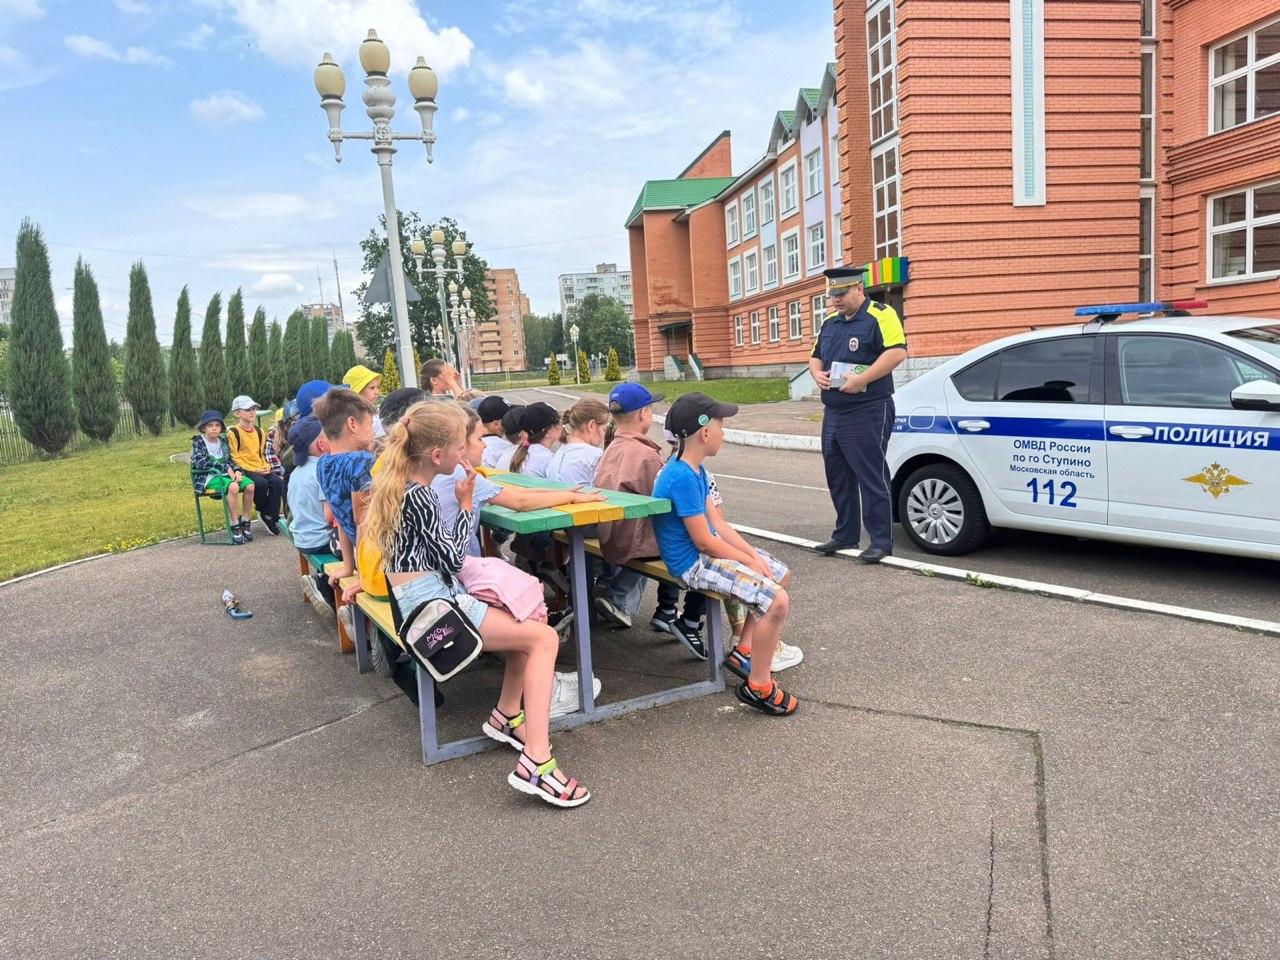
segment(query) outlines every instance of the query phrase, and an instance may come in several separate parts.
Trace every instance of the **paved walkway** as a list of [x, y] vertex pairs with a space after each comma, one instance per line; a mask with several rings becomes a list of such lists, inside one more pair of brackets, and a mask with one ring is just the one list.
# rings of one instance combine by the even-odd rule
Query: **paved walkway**
[[[1265, 958], [1280, 938], [1280, 836], [1272, 810], [1280, 785], [1280, 649], [1269, 638], [906, 575], [770, 546], [796, 572], [790, 638], [804, 647], [806, 662], [783, 676], [804, 700], [800, 715], [780, 722], [749, 713], [729, 695], [662, 708], [557, 736], [558, 755], [597, 792], [589, 805], [569, 814], [540, 806], [504, 784], [514, 755], [496, 751], [426, 769], [420, 763], [415, 709], [390, 682], [358, 674], [299, 595], [289, 545], [265, 537], [237, 551], [180, 541], [80, 565], [0, 589], [9, 629], [0, 634], [0, 754], [0, 954], [7, 960], [131, 958], [579, 957], [1002, 958]], [[698, 669], [677, 644], [640, 629], [602, 635], [595, 657], [607, 700]], [[482, 662], [447, 687], [446, 724], [474, 729], [495, 694], [496, 667]], [[238, 591], [256, 615], [247, 623], [228, 620], [217, 599], [224, 586]]]

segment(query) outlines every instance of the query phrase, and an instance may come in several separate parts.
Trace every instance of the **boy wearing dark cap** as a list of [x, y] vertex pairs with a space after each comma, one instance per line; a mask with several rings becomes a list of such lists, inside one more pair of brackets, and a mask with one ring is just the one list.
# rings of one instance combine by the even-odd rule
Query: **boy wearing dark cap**
[[669, 572], [690, 589], [734, 597], [749, 609], [741, 640], [725, 660], [725, 667], [745, 680], [735, 691], [740, 702], [773, 716], [794, 714], [799, 701], [773, 682], [771, 670], [790, 605], [784, 584], [789, 575], [787, 567], [770, 555], [753, 547], [723, 520], [712, 498], [704, 461], [718, 453], [724, 441], [723, 420], [738, 413], [737, 405], [721, 403], [701, 393], [688, 393], [676, 400], [666, 415], [666, 427], [677, 439], [677, 455], [664, 466], [654, 485], [653, 496], [671, 500], [672, 512], [651, 518], [661, 554]]
[[524, 434], [521, 425], [521, 417], [525, 408], [524, 405], [513, 405], [503, 416], [501, 422], [502, 435], [506, 444], [487, 446], [481, 462], [482, 466], [497, 470], [508, 470], [517, 445], [523, 442]]
[[504, 436], [503, 417], [514, 408], [502, 396], [486, 396], [480, 400], [475, 409], [479, 417], [484, 431], [482, 437], [485, 449], [480, 465], [489, 466], [496, 464], [497, 458], [515, 445]]
[[[287, 500], [292, 520], [290, 532], [297, 550], [303, 555], [328, 553], [329, 549], [329, 528], [323, 507], [323, 498], [316, 472], [318, 460], [329, 448], [319, 420], [312, 414], [298, 420], [289, 431], [288, 440], [294, 456], [294, 468], [290, 476], [287, 491]], [[333, 612], [333, 593], [326, 576], [302, 575], [302, 588], [312, 605], [331, 616]]]

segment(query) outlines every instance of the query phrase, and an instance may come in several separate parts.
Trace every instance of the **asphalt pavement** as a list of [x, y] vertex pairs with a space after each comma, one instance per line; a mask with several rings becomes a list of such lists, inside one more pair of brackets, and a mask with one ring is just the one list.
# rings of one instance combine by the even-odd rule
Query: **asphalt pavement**
[[[1170, 548], [1147, 547], [1057, 535], [1007, 530], [995, 531], [990, 542], [978, 551], [959, 557], [937, 557], [914, 548], [899, 527], [895, 532], [895, 554], [900, 557], [1138, 599], [1270, 621], [1280, 621], [1280, 563]], [[734, 522], [819, 542], [831, 537], [835, 521], [820, 454], [726, 444], [707, 466], [725, 492], [728, 518]], [[520, 391], [515, 394], [526, 402], [539, 398], [563, 409], [573, 401], [545, 391]]]
[[[553, 811], [505, 785], [515, 756], [504, 749], [424, 768], [413, 705], [388, 681], [357, 674], [319, 617], [300, 601], [293, 553], [284, 541], [264, 537], [236, 551], [184, 541], [156, 546], [0, 586], [9, 627], [0, 634], [0, 753], [0, 955], [9, 960], [92, 958], [706, 957], [879, 958], [1270, 958], [1280, 937], [1280, 829], [1274, 799], [1280, 789], [1280, 653], [1273, 639], [1219, 627], [976, 587], [769, 545], [795, 572], [789, 639], [805, 649], [805, 661], [779, 678], [803, 699], [799, 714], [781, 721], [750, 713], [726, 693], [556, 735], [556, 755], [595, 792], [580, 811]], [[643, 629], [594, 632], [605, 702], [699, 670], [676, 643]], [[474, 729], [496, 693], [496, 667], [483, 661], [447, 686], [443, 719], [453, 730]], [[233, 623], [218, 602], [224, 586], [239, 592], [255, 617]], [[777, 492], [743, 489], [743, 513], [774, 510]]]

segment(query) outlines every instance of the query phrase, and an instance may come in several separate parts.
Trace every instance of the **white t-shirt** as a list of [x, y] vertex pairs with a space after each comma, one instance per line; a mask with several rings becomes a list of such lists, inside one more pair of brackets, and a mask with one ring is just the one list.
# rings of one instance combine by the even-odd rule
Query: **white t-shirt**
[[565, 444], [554, 453], [547, 468], [546, 478], [562, 482], [584, 485], [591, 485], [594, 480], [595, 469], [603, 455], [603, 449], [586, 443], [574, 441]]
[[[521, 474], [547, 478], [547, 468], [553, 456], [552, 451], [538, 442], [528, 447], [528, 454], [520, 471]], [[504, 471], [511, 471], [511, 461], [518, 447], [513, 446], [511, 450], [504, 452], [497, 461], [496, 469]]]
[[481, 459], [481, 465], [490, 468], [497, 468], [502, 455], [515, 449], [515, 445], [501, 435], [485, 435], [482, 439], [485, 445], [485, 450]]

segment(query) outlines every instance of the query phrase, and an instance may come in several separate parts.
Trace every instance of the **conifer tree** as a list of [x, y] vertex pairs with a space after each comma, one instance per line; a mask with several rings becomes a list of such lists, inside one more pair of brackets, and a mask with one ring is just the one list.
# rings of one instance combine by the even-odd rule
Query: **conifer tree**
[[617, 382], [622, 380], [617, 351], [615, 347], [610, 347], [608, 351], [606, 368], [604, 374], [604, 380], [607, 382]]
[[309, 379], [329, 379], [331, 372], [331, 362], [328, 333], [328, 320], [322, 316], [318, 316], [311, 319], [309, 325], [310, 338], [309, 363]]
[[175, 421], [194, 429], [202, 411], [201, 396], [195, 350], [192, 343], [192, 331], [189, 289], [185, 285], [181, 291], [177, 302], [169, 367], [169, 382], [170, 412]]
[[248, 335], [248, 375], [249, 391], [254, 399], [265, 405], [276, 406], [280, 401], [274, 394], [269, 368], [268, 343], [265, 310], [261, 305], [255, 311]]
[[310, 378], [307, 374], [304, 349], [308, 338], [306, 334], [307, 326], [305, 318], [300, 310], [295, 310], [288, 318], [284, 329], [283, 350], [288, 387], [287, 395], [291, 397], [296, 396], [299, 387]]
[[74, 403], [81, 432], [94, 439], [103, 442], [110, 439], [119, 421], [120, 409], [116, 383], [103, 321], [97, 284], [88, 265], [79, 257], [75, 266], [73, 304], [73, 343], [72, 366]]
[[16, 270], [11, 313], [8, 395], [15, 420], [23, 438], [51, 455], [59, 453], [74, 436], [75, 420], [71, 391], [71, 372], [64, 354], [59, 320], [54, 299], [47, 249], [40, 230], [31, 220], [24, 220], [19, 229], [16, 244]]
[[349, 369], [355, 366], [359, 362], [355, 359], [353, 340], [351, 334], [344, 330], [339, 330], [334, 335], [331, 347], [331, 382], [338, 383]]
[[246, 334], [242, 291], [238, 288], [228, 302], [227, 321], [224, 353], [226, 360], [227, 378], [228, 384], [233, 396], [252, 392], [245, 339]]
[[384, 357], [382, 372], [382, 381], [381, 389], [384, 396], [399, 388], [400, 382], [398, 368], [393, 350], [388, 348]]
[[548, 385], [559, 385], [561, 382], [561, 377], [558, 357], [553, 353], [550, 359], [550, 363], [548, 369]]
[[225, 417], [229, 416], [229, 407], [233, 397], [227, 377], [220, 327], [221, 315], [221, 293], [214, 293], [208, 305], [203, 326], [199, 356], [199, 364], [203, 403], [206, 408], [217, 410]]
[[578, 381], [581, 383], [589, 383], [591, 379], [589, 362], [585, 350], [579, 349], [577, 355], [577, 369]]
[[125, 362], [123, 392], [139, 422], [154, 435], [158, 435], [164, 425], [169, 406], [166, 390], [167, 383], [163, 357], [157, 337], [152, 298], [145, 266], [139, 260], [131, 267], [130, 280], [129, 309], [124, 348]]
[[272, 394], [274, 398], [273, 403], [282, 404], [291, 397], [288, 387], [288, 378], [283, 347], [283, 334], [281, 326], [278, 321], [273, 320], [270, 326], [270, 331], [268, 341], [268, 368]]

